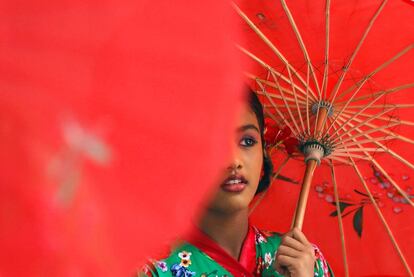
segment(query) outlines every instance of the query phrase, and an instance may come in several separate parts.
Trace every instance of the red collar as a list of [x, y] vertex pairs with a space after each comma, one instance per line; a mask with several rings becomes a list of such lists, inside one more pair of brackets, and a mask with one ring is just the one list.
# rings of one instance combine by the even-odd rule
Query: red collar
[[246, 237], [243, 243], [239, 259], [239, 262], [231, 256], [216, 242], [198, 228], [194, 227], [190, 234], [186, 237], [186, 241], [195, 246], [232, 274], [234, 276], [252, 276], [256, 266], [256, 257], [255, 234], [253, 227], [249, 225], [248, 232]]

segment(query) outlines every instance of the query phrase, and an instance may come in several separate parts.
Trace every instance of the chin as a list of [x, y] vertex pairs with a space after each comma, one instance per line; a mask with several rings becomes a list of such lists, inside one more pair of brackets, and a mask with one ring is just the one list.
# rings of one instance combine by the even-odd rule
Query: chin
[[215, 213], [226, 214], [231, 214], [239, 212], [244, 210], [248, 210], [250, 201], [249, 202], [243, 201], [236, 201], [240, 199], [227, 199], [224, 201], [216, 202], [209, 206], [208, 210]]
[[208, 211], [213, 213], [216, 214], [229, 215], [237, 213], [246, 209], [248, 208], [238, 207], [210, 207], [209, 206]]

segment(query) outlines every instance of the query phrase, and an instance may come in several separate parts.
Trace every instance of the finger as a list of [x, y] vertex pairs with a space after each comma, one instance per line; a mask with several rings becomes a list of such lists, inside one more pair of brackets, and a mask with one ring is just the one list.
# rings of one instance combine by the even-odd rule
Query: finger
[[282, 236], [284, 236], [293, 237], [293, 229], [289, 231]]
[[289, 272], [287, 267], [282, 265], [278, 262], [277, 258], [275, 258], [275, 261], [273, 265], [274, 270], [278, 273], [283, 276], [290, 276]]
[[284, 255], [278, 255], [275, 260], [277, 265], [283, 269], [284, 266], [285, 268], [284, 270], [286, 270], [286, 268], [289, 268], [293, 266], [294, 266], [298, 259], [296, 258], [291, 257]]
[[293, 235], [293, 239], [294, 238], [298, 240], [302, 243], [306, 245], [310, 245], [310, 244], [303, 232], [298, 228], [295, 227], [292, 231]]
[[288, 236], [284, 236], [282, 239], [281, 244], [292, 248], [299, 251], [303, 251], [306, 249], [306, 245], [303, 244], [299, 241], [294, 238]]
[[[309, 276], [313, 276], [314, 266], [314, 261], [310, 256], [306, 255], [302, 256], [304, 257], [298, 258], [291, 257], [284, 255], [278, 255], [275, 259], [275, 265], [278, 265], [277, 268], [287, 269], [287, 272], [297, 274], [301, 273], [302, 274], [308, 274]], [[306, 275], [302, 275], [300, 276], [304, 276]]]
[[289, 272], [286, 267], [282, 266], [277, 263], [275, 263], [274, 266], [274, 270], [278, 273], [283, 276], [287, 276], [288, 272]]
[[285, 245], [281, 245], [278, 249], [276, 253], [276, 257], [280, 255], [283, 255], [303, 260], [303, 259], [307, 259], [315, 261], [316, 257], [315, 256], [314, 248], [312, 246], [308, 246], [303, 249], [305, 250], [298, 250]]
[[313, 245], [309, 242], [304, 234], [300, 229], [296, 228], [293, 229], [293, 233], [294, 239], [295, 239], [301, 243], [303, 247], [305, 248], [301, 250], [308, 253], [313, 257], [315, 256], [315, 251]]
[[295, 257], [297, 258], [301, 256], [302, 252], [295, 249], [291, 247], [285, 245], [281, 245], [278, 249], [276, 255], [276, 256], [281, 255], [283, 255], [291, 257]]

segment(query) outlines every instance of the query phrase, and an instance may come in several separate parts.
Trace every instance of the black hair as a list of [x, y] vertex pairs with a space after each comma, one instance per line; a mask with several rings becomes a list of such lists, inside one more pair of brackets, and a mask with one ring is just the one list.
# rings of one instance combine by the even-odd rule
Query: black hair
[[258, 188], [256, 194], [260, 193], [266, 190], [270, 185], [272, 179], [273, 171], [273, 165], [272, 161], [270, 157], [266, 151], [266, 147], [264, 137], [265, 122], [264, 117], [263, 107], [258, 97], [254, 91], [248, 87], [247, 88], [248, 96], [248, 100], [249, 106], [255, 114], [258, 121], [261, 139], [262, 143], [263, 159], [263, 174], [259, 182]]

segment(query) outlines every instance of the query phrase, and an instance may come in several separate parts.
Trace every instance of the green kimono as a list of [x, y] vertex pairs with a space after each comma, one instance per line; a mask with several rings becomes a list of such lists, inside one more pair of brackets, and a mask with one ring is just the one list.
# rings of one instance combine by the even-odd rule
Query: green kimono
[[[281, 242], [281, 237], [278, 233], [261, 231], [250, 225], [248, 233], [242, 247], [239, 260], [237, 261], [206, 235], [200, 231], [193, 232], [191, 236], [181, 245], [173, 251], [167, 258], [160, 260], [155, 260], [145, 266], [139, 276], [198, 277], [217, 276], [221, 277], [226, 276], [282, 276], [274, 268], [275, 257], [278, 248]], [[315, 253], [317, 260], [315, 264], [314, 275], [319, 277], [326, 276], [333, 276], [333, 274], [318, 248], [314, 245]]]

